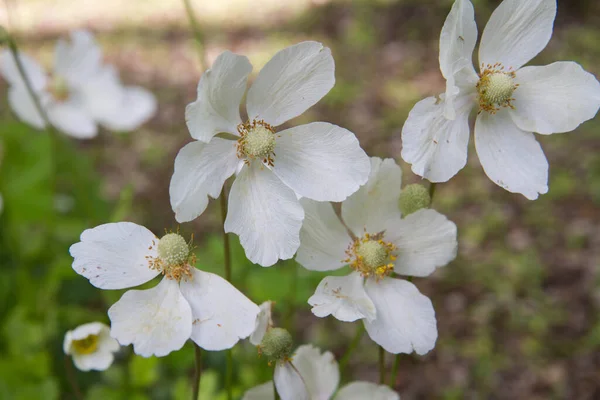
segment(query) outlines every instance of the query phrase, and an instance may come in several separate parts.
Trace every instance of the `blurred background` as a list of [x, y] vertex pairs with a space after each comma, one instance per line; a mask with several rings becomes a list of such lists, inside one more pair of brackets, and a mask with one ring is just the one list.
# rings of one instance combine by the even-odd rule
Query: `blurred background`
[[[103, 47], [106, 61], [117, 65], [126, 84], [137, 84], [152, 90], [160, 102], [157, 115], [135, 133], [103, 133], [91, 141], [76, 141], [63, 136], [55, 141], [17, 121], [7, 104], [5, 81], [0, 82], [0, 187], [5, 206], [0, 218], [0, 399], [74, 399], [66, 379], [62, 342], [65, 331], [94, 320], [109, 322], [105, 311], [124, 291], [99, 291], [72, 270], [68, 248], [84, 229], [112, 221], [130, 220], [147, 226], [156, 233], [178, 228], [169, 204], [168, 187], [176, 152], [190, 140], [184, 121], [184, 106], [196, 98], [196, 86], [202, 71], [182, 0], [4, 0], [0, 7], [0, 24], [14, 34], [22, 50], [50, 68], [56, 39], [79, 27], [92, 30]], [[455, 221], [459, 229], [459, 255], [455, 261], [428, 278], [414, 279], [420, 290], [432, 298], [438, 318], [439, 339], [436, 348], [426, 356], [403, 355], [395, 385], [403, 399], [599, 399], [600, 390], [600, 120], [598, 116], [572, 133], [538, 137], [550, 162], [550, 192], [533, 202], [495, 186], [483, 173], [471, 144], [468, 166], [448, 183], [438, 185], [433, 207]], [[438, 37], [451, 0], [254, 0], [192, 1], [205, 36], [205, 47], [210, 62], [225, 48], [249, 57], [254, 66], [253, 77], [277, 50], [305, 39], [320, 41], [331, 48], [336, 64], [336, 86], [322, 101], [291, 124], [319, 120], [335, 123], [354, 131], [368, 154], [395, 158], [403, 168], [405, 184], [420, 181], [400, 159], [402, 125], [413, 105], [422, 98], [443, 92], [444, 82], [438, 68]], [[275, 322], [291, 330], [298, 345], [310, 342], [341, 357], [355, 334], [357, 325], [313, 317], [306, 301], [324, 274], [305, 271], [289, 260], [269, 269], [248, 263], [234, 235], [234, 284], [254, 301], [276, 300]], [[110, 370], [75, 374], [87, 399], [188, 399], [191, 395], [194, 350], [190, 343], [165, 358], [140, 358], [124, 347]], [[549, 45], [530, 65], [542, 65], [560, 60], [573, 60], [600, 77], [600, 4], [595, 0], [560, 0], [554, 35]], [[197, 221], [179, 226], [184, 235], [194, 234], [199, 268], [222, 274], [221, 224], [218, 203], [214, 201]], [[235, 397], [248, 388], [271, 379], [272, 370], [246, 340], [234, 348]], [[378, 380], [376, 347], [365, 334], [351, 359], [343, 380]], [[225, 353], [203, 353], [202, 399], [223, 399]], [[480, 33], [499, 0], [473, 0]]]

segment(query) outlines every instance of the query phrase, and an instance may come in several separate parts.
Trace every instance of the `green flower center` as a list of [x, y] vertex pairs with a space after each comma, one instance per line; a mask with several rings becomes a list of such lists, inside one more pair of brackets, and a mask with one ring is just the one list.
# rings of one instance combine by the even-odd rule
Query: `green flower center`
[[67, 100], [69, 97], [69, 88], [65, 79], [59, 76], [55, 76], [49, 81], [47, 89], [50, 92], [54, 99], [61, 102]]
[[252, 159], [257, 159], [271, 166], [275, 163], [273, 158], [276, 141], [276, 135], [273, 127], [261, 120], [253, 120], [252, 123], [248, 122], [238, 126], [238, 131], [240, 134], [237, 145], [237, 154], [239, 158], [244, 159], [248, 164]]
[[514, 81], [516, 76], [513, 71], [506, 72], [500, 64], [489, 66], [480, 75], [480, 79], [476, 86], [479, 98], [480, 111], [486, 111], [494, 115], [501, 107], [506, 107], [515, 108], [512, 104], [514, 91], [519, 87]]
[[377, 242], [379, 241], [370, 240], [359, 244], [356, 250], [356, 254], [361, 257], [365, 266], [372, 269], [380, 266], [386, 263], [388, 256], [388, 251], [384, 244]]
[[80, 354], [89, 354], [93, 353], [97, 350], [98, 344], [98, 335], [93, 335], [93, 334], [79, 340], [72, 340], [72, 347], [75, 353]]
[[190, 249], [188, 244], [182, 236], [176, 233], [169, 233], [162, 237], [159, 241], [157, 248], [159, 258], [168, 266], [173, 266], [187, 263], [190, 253]]
[[376, 234], [371, 234], [367, 233], [361, 238], [355, 238], [346, 251], [347, 258], [341, 261], [349, 264], [350, 267], [356, 271], [361, 273], [362, 276], [367, 278], [373, 276], [380, 279], [391, 274], [394, 267], [394, 262], [397, 258], [394, 253], [396, 246], [389, 242], [383, 240], [384, 232]]

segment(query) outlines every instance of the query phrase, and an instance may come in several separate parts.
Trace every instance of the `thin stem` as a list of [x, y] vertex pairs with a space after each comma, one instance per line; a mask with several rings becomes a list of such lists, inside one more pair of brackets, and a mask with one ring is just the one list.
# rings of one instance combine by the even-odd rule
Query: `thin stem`
[[189, 0], [183, 0], [190, 25], [194, 35], [202, 70], [206, 69], [208, 65], [206, 59], [203, 43], [203, 35], [199, 24], [197, 20], [192, 6]]
[[[231, 282], [232, 279], [231, 274], [231, 255], [230, 242], [227, 234], [223, 229], [223, 235], [224, 263], [224, 269], [225, 277], [227, 281]], [[226, 191], [224, 187], [220, 197], [220, 202], [222, 222], [224, 227], [227, 214], [227, 195]]]
[[79, 400], [83, 400], [84, 398], [78, 385], [75, 373], [71, 359], [67, 354], [64, 358], [65, 363], [65, 367], [67, 378], [69, 382], [75, 398]]
[[429, 188], [430, 203], [432, 203], [434, 198], [436, 188], [436, 184], [435, 182], [431, 182]]
[[225, 383], [227, 395], [227, 400], [232, 400], [233, 398], [232, 394], [233, 372], [233, 362], [232, 349], [226, 350], [226, 368]]
[[339, 367], [340, 375], [344, 376], [343, 375], [345, 369], [350, 359], [352, 354], [357, 347], [365, 331], [364, 324], [358, 322], [356, 332], [354, 337], [350, 343], [345, 353], [342, 357], [339, 362]]
[[393, 363], [389, 386], [393, 389], [395, 385], [401, 356], [398, 353], [395, 357], [394, 363]]
[[385, 381], [385, 351], [383, 347], [379, 346], [379, 368], [380, 376], [379, 383], [384, 385]]
[[199, 397], [200, 384], [202, 359], [201, 348], [194, 342], [195, 358], [195, 370], [193, 384], [193, 395], [192, 400], [197, 400]]

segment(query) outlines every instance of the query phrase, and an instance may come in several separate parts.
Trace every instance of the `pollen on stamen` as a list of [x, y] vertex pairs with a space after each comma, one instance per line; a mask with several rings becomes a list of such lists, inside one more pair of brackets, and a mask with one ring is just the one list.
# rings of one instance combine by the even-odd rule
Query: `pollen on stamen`
[[514, 99], [513, 94], [519, 85], [514, 83], [516, 75], [512, 68], [506, 70], [500, 62], [493, 65], [489, 64], [486, 65], [482, 64], [481, 69], [480, 78], [476, 86], [479, 102], [479, 112], [485, 111], [494, 114], [503, 107], [515, 108], [513, 104]]
[[394, 262], [397, 258], [394, 253], [397, 249], [395, 245], [389, 242], [383, 240], [383, 232], [376, 234], [365, 233], [363, 237], [354, 239], [346, 251], [348, 257], [341, 262], [348, 263], [350, 267], [360, 273], [364, 278], [374, 277], [378, 280], [390, 275], [393, 271], [394, 267]]
[[177, 233], [170, 232], [163, 236], [158, 242], [157, 247], [158, 257], [147, 257], [150, 268], [160, 271], [166, 278], [178, 281], [185, 277], [186, 280], [192, 280], [191, 265], [196, 262], [195, 255], [192, 251], [193, 247], [191, 241], [187, 243], [182, 236]]
[[269, 166], [274, 166], [274, 160], [275, 154], [274, 152], [276, 139], [275, 130], [271, 125], [262, 120], [252, 120], [254, 121], [241, 124], [237, 127], [240, 137], [237, 142], [237, 154], [238, 158], [243, 159], [246, 164], [248, 164], [255, 159], [261, 160], [265, 164]]

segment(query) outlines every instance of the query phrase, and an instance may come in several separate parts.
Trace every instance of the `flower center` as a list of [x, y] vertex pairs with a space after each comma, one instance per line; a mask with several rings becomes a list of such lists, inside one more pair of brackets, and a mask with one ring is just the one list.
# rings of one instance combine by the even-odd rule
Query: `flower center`
[[98, 335], [93, 335], [93, 334], [79, 340], [72, 340], [72, 346], [75, 352], [79, 354], [90, 354], [95, 352], [98, 346]]
[[190, 268], [190, 258], [193, 265], [195, 261], [195, 257], [191, 250], [190, 244], [186, 242], [182, 236], [176, 233], [168, 233], [161, 238], [158, 243], [157, 248], [158, 258], [149, 258], [150, 268], [159, 270], [164, 274], [166, 278], [180, 281], [184, 275], [188, 278], [192, 277]]
[[482, 65], [483, 72], [480, 75], [480, 79], [476, 86], [479, 98], [480, 111], [486, 111], [494, 115], [501, 107], [509, 107], [514, 109], [512, 102], [514, 99], [512, 95], [519, 85], [514, 83], [516, 75], [513, 70], [505, 71], [501, 64], [494, 65], [489, 65], [484, 69]]
[[65, 79], [59, 76], [55, 76], [50, 79], [47, 88], [48, 92], [52, 95], [54, 99], [60, 102], [67, 100], [69, 97], [69, 89], [67, 83]]
[[362, 276], [367, 278], [373, 276], [380, 279], [391, 274], [393, 270], [396, 257], [393, 253], [396, 249], [396, 246], [389, 242], [383, 241], [383, 232], [374, 235], [366, 233], [362, 238], [356, 238], [346, 251], [348, 258], [342, 261], [350, 264], [351, 268], [361, 273]]
[[237, 143], [237, 158], [244, 159], [247, 164], [254, 159], [258, 159], [270, 166], [274, 165], [274, 151], [276, 139], [275, 131], [273, 127], [262, 120], [253, 120], [252, 123], [248, 122], [238, 125], [238, 131], [241, 136]]

